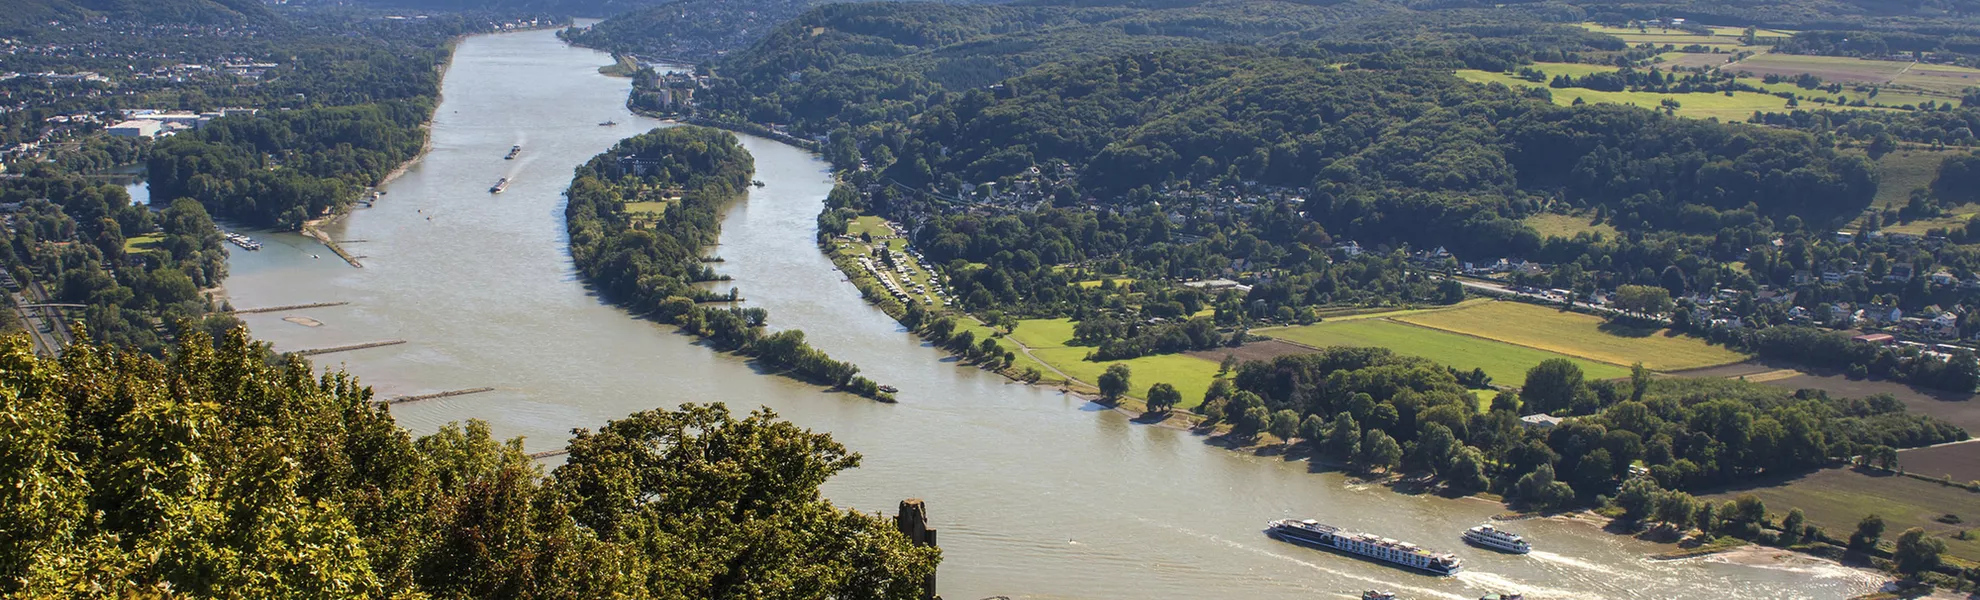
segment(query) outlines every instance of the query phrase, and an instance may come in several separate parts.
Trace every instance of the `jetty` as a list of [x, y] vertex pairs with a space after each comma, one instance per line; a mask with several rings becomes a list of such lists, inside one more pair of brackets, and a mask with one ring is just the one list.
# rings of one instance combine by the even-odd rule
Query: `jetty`
[[226, 313], [237, 315], [288, 311], [339, 306], [350, 304], [349, 302], [340, 301], [336, 302], [322, 302], [305, 304], [289, 305], [244, 309], [236, 309]]
[[531, 459], [541, 459], [566, 455], [570, 452], [568, 448], [562, 448], [558, 449], [532, 453], [528, 455]]
[[491, 386], [474, 388], [417, 395], [398, 396], [379, 401], [377, 403], [388, 405], [460, 396], [495, 391]]
[[405, 344], [406, 340], [386, 340], [365, 343], [314, 349], [302, 350], [294, 353], [304, 356], [309, 356], [359, 350], [380, 347]]

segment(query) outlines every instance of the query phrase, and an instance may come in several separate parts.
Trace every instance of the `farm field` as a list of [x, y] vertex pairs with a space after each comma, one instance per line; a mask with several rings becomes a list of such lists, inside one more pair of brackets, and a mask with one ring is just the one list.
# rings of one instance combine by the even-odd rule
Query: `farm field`
[[1936, 417], [1960, 427], [1971, 433], [1980, 434], [1980, 395], [1915, 388], [1901, 383], [1883, 380], [1864, 380], [1850, 379], [1842, 375], [1818, 375], [1805, 373], [1796, 376], [1768, 380], [1761, 383], [1793, 390], [1804, 389], [1822, 390], [1834, 397], [1850, 397], [1859, 398], [1879, 394], [1890, 394], [1905, 404], [1908, 412]]
[[1615, 365], [1625, 365], [1640, 361], [1649, 369], [1657, 371], [1692, 369], [1737, 362], [1747, 359], [1745, 355], [1694, 338], [1678, 336], [1665, 331], [1612, 330], [1601, 317], [1557, 310], [1518, 302], [1501, 301], [1460, 309], [1399, 317], [1400, 321]]
[[1859, 59], [1855, 58], [1780, 54], [1761, 54], [1724, 67], [1736, 72], [1750, 72], [1756, 76], [1774, 75], [1793, 76], [1808, 73], [1821, 77], [1825, 82], [1888, 84], [1912, 64], [1905, 62]]
[[[1605, 379], [1628, 376], [1628, 368], [1566, 356], [1556, 353], [1422, 327], [1387, 319], [1364, 319], [1261, 331], [1262, 335], [1315, 347], [1342, 346], [1370, 346], [1387, 348], [1399, 354], [1419, 356], [1462, 370], [1483, 369], [1497, 385], [1522, 386], [1526, 372], [1540, 362], [1554, 358], [1568, 358], [1580, 366], [1588, 379]], [[1473, 309], [1456, 309], [1422, 313], [1413, 316], [1422, 317]]]
[[[1654, 109], [1660, 106], [1663, 100], [1672, 99], [1681, 103], [1676, 115], [1693, 118], [1715, 118], [1725, 121], [1744, 121], [1756, 111], [1767, 112], [1782, 112], [1786, 110], [1786, 99], [1771, 95], [1752, 92], [1736, 92], [1731, 96], [1715, 93], [1664, 94], [1649, 92], [1610, 92], [1579, 88], [1551, 89], [1553, 103], [1564, 106], [1572, 105], [1577, 98], [1592, 103], [1622, 104]], [[1477, 83], [1499, 83], [1515, 88], [1546, 88], [1546, 84], [1527, 81], [1509, 74], [1467, 69], [1457, 71], [1458, 77]]]
[[1619, 234], [1617, 229], [1606, 223], [1591, 225], [1588, 215], [1568, 215], [1549, 213], [1540, 213], [1525, 218], [1524, 224], [1538, 232], [1542, 238], [1554, 237], [1571, 238], [1580, 233], [1599, 233], [1612, 239]]
[[1980, 70], [1958, 66], [1927, 64], [1916, 64], [1895, 79], [1894, 84], [1912, 86], [1949, 95], [1959, 95], [1966, 88], [1980, 85]]
[[1948, 477], [1955, 482], [1967, 482], [1980, 481], [1980, 442], [1968, 442], [1901, 451], [1898, 456], [1900, 465], [1905, 471], [1928, 477]]
[[[1794, 508], [1801, 508], [1810, 523], [1820, 526], [1831, 538], [1846, 538], [1861, 518], [1869, 514], [1878, 514], [1885, 520], [1887, 527], [1884, 539], [1887, 544], [1906, 528], [1919, 527], [1948, 543], [1948, 555], [1971, 561], [1980, 560], [1980, 546], [1948, 538], [1952, 534], [1965, 528], [1974, 528], [1975, 515], [1980, 515], [1980, 493], [1903, 476], [1844, 468], [1831, 468], [1785, 480], [1775, 479], [1756, 486], [1738, 488], [1707, 496], [1716, 501], [1730, 500], [1744, 493], [1752, 493], [1763, 501], [1775, 519]], [[1947, 524], [1936, 520], [1944, 514], [1956, 514], [1967, 523], [1960, 525]]]
[[1721, 66], [1727, 63], [1733, 55], [1732, 53], [1712, 53], [1678, 52], [1674, 51], [1661, 54], [1656, 57], [1660, 61], [1656, 64], [1666, 67], [1683, 67], [1692, 68]]

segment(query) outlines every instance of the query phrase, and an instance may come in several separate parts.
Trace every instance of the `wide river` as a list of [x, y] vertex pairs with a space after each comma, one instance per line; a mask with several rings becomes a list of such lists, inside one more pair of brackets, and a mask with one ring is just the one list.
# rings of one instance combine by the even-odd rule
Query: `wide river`
[[[955, 364], [864, 303], [813, 245], [814, 219], [831, 184], [825, 163], [800, 149], [744, 135], [763, 182], [726, 215], [718, 254], [750, 303], [770, 310], [772, 328], [802, 328], [814, 345], [901, 389], [899, 405], [880, 404], [755, 371], [741, 359], [713, 352], [678, 333], [603, 304], [579, 282], [568, 258], [561, 197], [574, 167], [621, 139], [660, 125], [623, 108], [630, 81], [597, 74], [610, 56], [564, 45], [548, 31], [469, 37], [457, 50], [433, 124], [431, 152], [387, 188], [383, 201], [330, 229], [366, 266], [354, 269], [314, 242], [293, 234], [263, 234], [263, 252], [234, 251], [227, 293], [237, 308], [343, 301], [345, 306], [246, 316], [254, 334], [286, 351], [397, 339], [407, 344], [319, 356], [319, 365], [353, 371], [385, 397], [489, 386], [497, 391], [395, 406], [401, 424], [423, 434], [449, 422], [482, 419], [502, 437], [525, 436], [530, 450], [558, 449], [573, 428], [592, 427], [635, 411], [695, 402], [723, 402], [740, 411], [765, 405], [802, 426], [829, 433], [864, 457], [863, 467], [833, 478], [824, 491], [840, 505], [891, 515], [900, 498], [925, 498], [944, 551], [939, 590], [948, 598], [1355, 598], [1363, 588], [1390, 589], [1405, 598], [1475, 598], [1486, 593], [1519, 591], [1531, 598], [1843, 598], [1873, 589], [1877, 580], [1853, 570], [1816, 565], [1758, 568], [1712, 560], [1652, 561], [1645, 556], [1666, 548], [1572, 523], [1542, 519], [1509, 524], [1541, 549], [1525, 557], [1465, 548], [1456, 535], [1504, 509], [1490, 502], [1406, 496], [1309, 470], [1306, 463], [1228, 452], [1184, 431], [1140, 425], [1081, 400]], [[1267, 519], [1304, 516], [1460, 553], [1469, 565], [1457, 578], [1437, 578], [1273, 541], [1260, 532]], [[486, 191], [501, 176], [515, 180], [503, 195]], [[515, 143], [524, 147], [516, 161], [502, 158]]]

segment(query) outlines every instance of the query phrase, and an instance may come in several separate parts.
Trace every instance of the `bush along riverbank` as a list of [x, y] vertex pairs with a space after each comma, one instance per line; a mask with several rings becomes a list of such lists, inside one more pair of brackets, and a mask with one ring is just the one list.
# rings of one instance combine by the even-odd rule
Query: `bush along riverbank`
[[803, 331], [763, 332], [768, 313], [760, 308], [716, 307], [702, 303], [734, 300], [735, 292], [720, 294], [696, 287], [697, 283], [722, 280], [703, 259], [701, 251], [717, 241], [721, 208], [744, 191], [753, 173], [753, 159], [728, 132], [705, 127], [684, 126], [657, 130], [627, 139], [576, 169], [566, 212], [573, 259], [581, 275], [606, 298], [633, 311], [682, 328], [722, 350], [752, 357], [795, 378], [821, 383], [879, 401], [892, 402], [894, 397], [872, 380], [858, 375], [858, 366], [834, 359], [805, 343]]

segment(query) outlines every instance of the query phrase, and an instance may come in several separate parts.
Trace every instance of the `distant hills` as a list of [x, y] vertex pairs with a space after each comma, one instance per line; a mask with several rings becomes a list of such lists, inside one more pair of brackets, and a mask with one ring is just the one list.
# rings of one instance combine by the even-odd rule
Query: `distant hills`
[[51, 22], [67, 23], [101, 19], [116, 22], [131, 22], [149, 24], [241, 25], [276, 22], [282, 20], [258, 0], [0, 0], [0, 26], [15, 27], [35, 27]]

